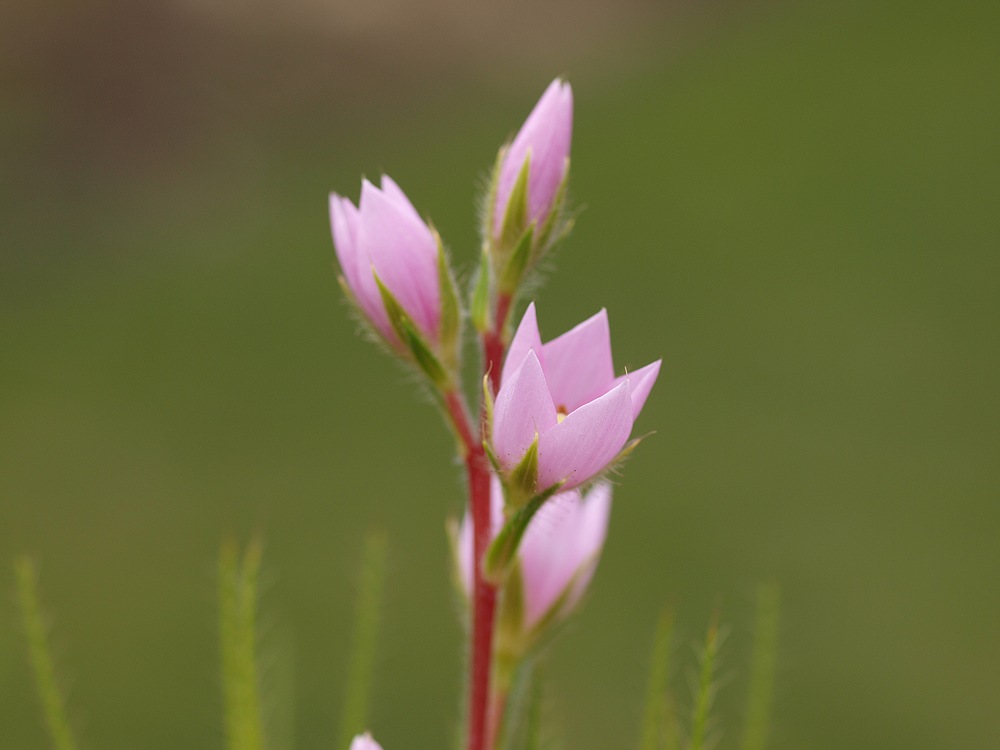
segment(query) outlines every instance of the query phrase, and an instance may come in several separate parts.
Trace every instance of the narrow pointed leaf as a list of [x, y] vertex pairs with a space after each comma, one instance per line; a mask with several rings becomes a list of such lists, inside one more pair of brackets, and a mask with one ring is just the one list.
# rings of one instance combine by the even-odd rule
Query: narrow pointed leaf
[[58, 685], [54, 662], [48, 642], [44, 619], [39, 600], [35, 565], [27, 558], [20, 558], [15, 563], [17, 593], [22, 625], [27, 642], [29, 660], [37, 694], [41, 704], [45, 723], [54, 750], [75, 750], [77, 744], [66, 716], [65, 699]]
[[509, 508], [518, 508], [535, 494], [538, 474], [538, 438], [536, 434], [535, 439], [518, 464], [508, 475], [505, 485], [505, 505]]
[[229, 750], [264, 750], [264, 734], [262, 725], [260, 691], [256, 653], [256, 623], [257, 587], [261, 558], [261, 546], [258, 541], [250, 544], [241, 559], [235, 543], [225, 543], [220, 554], [219, 574], [220, 635], [222, 658], [222, 676], [225, 712], [225, 733]]
[[[570, 169], [570, 160], [568, 156], [565, 161], [565, 169], [562, 181], [559, 186], [547, 217], [538, 234], [537, 241], [537, 250], [538, 254], [543, 253], [547, 248], [567, 235], [572, 227], [573, 222], [564, 218], [564, 207], [566, 200]], [[538, 259], [537, 255], [531, 259], [533, 265]]]
[[514, 247], [517, 241], [522, 234], [527, 223], [528, 209], [527, 203], [531, 156], [530, 151], [525, 159], [520, 171], [511, 191], [506, 208], [500, 234], [500, 255], [505, 258], [509, 248]]
[[439, 235], [434, 231], [438, 246], [438, 270], [441, 306], [440, 339], [443, 356], [450, 370], [456, 370], [458, 365], [461, 318], [460, 304], [454, 278]]
[[558, 492], [561, 486], [557, 484], [547, 490], [532, 497], [514, 513], [513, 517], [505, 524], [488, 548], [483, 563], [483, 573], [485, 578], [495, 585], [500, 585], [504, 582], [515, 559], [522, 540], [529, 523], [545, 501]]
[[769, 730], [777, 647], [780, 594], [776, 584], [763, 584], [758, 587], [756, 620], [751, 665], [750, 683], [746, 711], [746, 722], [741, 742], [741, 750], [764, 750]]
[[382, 600], [386, 577], [387, 542], [384, 533], [370, 532], [365, 537], [362, 558], [351, 651], [346, 684], [346, 696], [341, 715], [339, 748], [348, 747], [353, 736], [366, 730], [369, 719], [369, 708]]
[[493, 470], [498, 474], [502, 471], [502, 467], [488, 440], [484, 440], [483, 443], [484, 451], [490, 463]]
[[669, 663], [674, 619], [672, 615], [665, 611], [660, 616], [657, 625], [651, 657], [650, 672], [647, 688], [643, 725], [640, 746], [640, 750], [661, 750], [661, 742], [667, 729], [668, 687]]
[[509, 144], [500, 148], [491, 171], [489, 187], [485, 199], [485, 209], [482, 213], [484, 222], [482, 226], [482, 236], [484, 240], [483, 252], [489, 256], [493, 243], [497, 194], [501, 171], [505, 156], [509, 148]]
[[512, 566], [506, 579], [497, 615], [495, 653], [496, 673], [494, 679], [504, 689], [508, 689], [518, 662], [523, 654], [525, 645], [522, 641], [523, 625], [525, 615], [524, 584], [520, 566], [516, 564]]
[[715, 670], [722, 638], [718, 624], [718, 613], [714, 613], [706, 637], [704, 648], [700, 656], [700, 668], [691, 727], [690, 750], [702, 750], [709, 745], [710, 714], [717, 690]]
[[508, 260], [500, 278], [499, 291], [504, 294], [513, 295], [520, 284], [528, 267], [531, 259], [535, 224], [531, 224], [522, 234]]
[[484, 334], [490, 330], [490, 315], [489, 311], [490, 305], [490, 263], [489, 256], [485, 250], [482, 254], [473, 291], [471, 306], [471, 317], [473, 325], [479, 334]]
[[430, 347], [413, 322], [403, 309], [392, 293], [375, 273], [375, 278], [387, 313], [394, 330], [411, 354], [415, 363], [440, 390], [445, 391], [450, 388], [451, 380], [447, 371], [432, 351]]
[[490, 377], [487, 373], [483, 378], [483, 400], [484, 422], [483, 428], [485, 435], [492, 435], [493, 423], [494, 400], [490, 385]]

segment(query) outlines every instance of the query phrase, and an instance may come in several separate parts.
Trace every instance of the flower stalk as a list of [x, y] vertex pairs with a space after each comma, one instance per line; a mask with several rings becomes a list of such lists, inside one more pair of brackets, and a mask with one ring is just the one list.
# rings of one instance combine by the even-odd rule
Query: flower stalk
[[[466, 750], [493, 750], [505, 729], [505, 713], [513, 679], [545, 634], [574, 610], [586, 590], [603, 546], [611, 503], [610, 487], [600, 477], [628, 453], [631, 429], [659, 372], [659, 361], [619, 378], [613, 373], [607, 315], [603, 311], [558, 338], [542, 344], [532, 303], [514, 333], [510, 317], [532, 271], [572, 223], [565, 211], [572, 123], [572, 89], [558, 78], [547, 89], [514, 138], [500, 149], [491, 181], [482, 230], [482, 253], [466, 306], [462, 304], [441, 238], [391, 179], [383, 175], [378, 186], [364, 180], [357, 205], [334, 193], [330, 199], [331, 227], [345, 294], [388, 351], [414, 368], [433, 393], [455, 435], [468, 486], [467, 516], [455, 538], [458, 568], [469, 607], [469, 658]], [[474, 410], [460, 391], [462, 320], [470, 321], [481, 343], [483, 389]], [[361, 735], [356, 742], [374, 744], [370, 737]]]
[[[489, 715], [491, 672], [493, 656], [493, 640], [497, 589], [483, 577], [481, 565], [474, 565], [472, 587], [472, 623], [470, 645], [470, 667], [468, 691], [468, 750], [491, 750], [488, 729], [492, 720]], [[464, 403], [457, 391], [451, 391], [444, 396], [446, 408], [463, 447], [469, 494], [469, 511], [473, 521], [473, 547], [476, 560], [482, 560], [490, 543], [490, 471], [482, 439], [472, 430]]]

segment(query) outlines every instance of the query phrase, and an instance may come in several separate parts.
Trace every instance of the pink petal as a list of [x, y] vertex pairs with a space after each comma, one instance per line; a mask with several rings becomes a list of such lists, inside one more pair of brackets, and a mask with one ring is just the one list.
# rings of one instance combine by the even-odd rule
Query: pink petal
[[531, 159], [528, 186], [529, 221], [541, 220], [551, 208], [552, 202], [565, 174], [572, 133], [573, 103], [572, 91], [568, 83], [556, 78], [548, 87], [522, 126], [506, 153], [499, 177], [494, 215], [494, 234], [499, 233], [511, 191], [529, 153]]
[[372, 275], [370, 258], [358, 241], [359, 212], [351, 201], [336, 194], [330, 194], [331, 224], [336, 254], [344, 276], [359, 306], [375, 327], [394, 344], [398, 341], [386, 314], [377, 285]]
[[602, 309], [595, 315], [543, 346], [544, 354], [545, 373], [555, 404], [564, 412], [570, 412], [608, 391], [615, 380], [608, 319], [606, 310]]
[[543, 349], [537, 324], [535, 306], [533, 302], [527, 307], [507, 352], [501, 376], [501, 383], [505, 382], [521, 364], [529, 351], [534, 351], [542, 364], [544, 373], [545, 369]]
[[408, 198], [395, 181], [391, 179], [388, 175], [383, 175], [381, 179], [381, 188], [384, 195], [392, 201], [400, 211], [407, 215], [414, 221], [423, 225], [423, 220]]
[[350, 750], [382, 750], [381, 746], [372, 738], [370, 734], [367, 733], [355, 736], [350, 746]]
[[357, 285], [359, 258], [359, 250], [356, 239], [358, 218], [357, 209], [349, 200], [340, 196], [335, 193], [331, 193], [329, 199], [331, 226], [335, 250], [340, 266], [345, 277], [352, 289]]
[[577, 604], [591, 578], [605, 538], [610, 511], [610, 486], [603, 482], [582, 498], [578, 491], [562, 492], [546, 502], [531, 522], [522, 543], [520, 554], [526, 608], [525, 627], [529, 629], [545, 616], [564, 594], [568, 595], [563, 605], [566, 613]]
[[625, 445], [632, 428], [632, 411], [627, 380], [599, 398], [584, 405], [572, 412], [561, 422], [541, 434], [539, 441], [539, 466], [538, 487], [542, 489], [566, 479], [565, 490], [577, 487], [605, 469]]
[[422, 332], [432, 340], [436, 341], [440, 316], [436, 241], [427, 226], [410, 210], [400, 205], [399, 201], [389, 197], [366, 180], [363, 184], [359, 204], [360, 221], [358, 242], [370, 254], [372, 265], [385, 285], [394, 295]]
[[538, 434], [542, 434], [557, 424], [557, 415], [538, 359], [533, 351], [529, 351], [522, 364], [501, 387], [494, 404], [493, 431], [493, 447], [501, 464], [508, 469], [515, 467]]
[[580, 562], [575, 556], [574, 526], [576, 517], [580, 510], [580, 494], [574, 491], [558, 494], [546, 502], [531, 521], [526, 531], [519, 551], [525, 604], [525, 628], [530, 629], [552, 608], [571, 580]]
[[637, 419], [658, 376], [662, 360], [658, 360], [646, 366], [616, 379], [616, 385], [627, 379], [630, 385], [632, 404], [633, 422]]
[[611, 508], [611, 485], [606, 482], [600, 482], [591, 489], [583, 499], [581, 511], [577, 516], [577, 524], [573, 534], [576, 544], [574, 555], [581, 563], [567, 603], [567, 608], [574, 608], [590, 583], [606, 538]]

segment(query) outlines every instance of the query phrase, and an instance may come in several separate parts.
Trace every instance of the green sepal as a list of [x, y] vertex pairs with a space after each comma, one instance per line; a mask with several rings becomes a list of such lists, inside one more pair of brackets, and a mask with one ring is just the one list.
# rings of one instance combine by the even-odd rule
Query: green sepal
[[[568, 190], [568, 185], [570, 169], [570, 159], [567, 155], [565, 162], [565, 169], [563, 178], [558, 188], [547, 216], [538, 234], [537, 255], [543, 253], [549, 245], [554, 243], [569, 233], [573, 223], [571, 219], [564, 218], [564, 207]], [[534, 257], [533, 262], [538, 260], [538, 257]]]
[[494, 408], [494, 401], [490, 386], [489, 373], [483, 376], [483, 400], [484, 422], [484, 432], [486, 436], [491, 437], [492, 431]]
[[609, 464], [602, 474], [609, 471], [614, 471], [625, 461], [644, 439], [654, 433], [650, 432], [645, 435], [637, 437], [629, 442], [615, 457]]
[[499, 291], [504, 294], [513, 295], [516, 291], [529, 265], [532, 254], [535, 225], [533, 222], [524, 232], [519, 239], [512, 253], [510, 254], [500, 278]]
[[352, 305], [357, 306], [357, 301], [346, 279], [343, 274], [337, 274], [337, 280], [341, 288], [343, 293], [347, 299]]
[[499, 474], [502, 470], [502, 467], [488, 440], [484, 440], [483, 443], [484, 452], [494, 471]]
[[505, 509], [517, 509], [521, 507], [535, 494], [536, 490], [538, 471], [538, 433], [519, 463], [504, 477], [505, 501]]
[[545, 501], [558, 492], [563, 484], [563, 481], [532, 497], [514, 513], [488, 547], [483, 562], [483, 577], [494, 585], [500, 585], [504, 583], [516, 558], [521, 541], [529, 523]]
[[486, 197], [485, 211], [482, 215], [484, 219], [481, 236], [484, 242], [483, 251], [488, 254], [493, 243], [494, 226], [496, 207], [496, 198], [500, 174], [506, 154], [510, 144], [502, 146], [499, 150], [491, 172], [489, 185]]
[[527, 203], [528, 195], [528, 182], [530, 171], [531, 154], [529, 150], [509, 195], [499, 236], [498, 260], [502, 260], [507, 254], [507, 249], [514, 246], [522, 234], [527, 223], [528, 207]]
[[432, 229], [438, 245], [438, 271], [441, 307], [440, 334], [441, 350], [445, 363], [452, 372], [457, 371], [458, 367], [461, 314], [458, 295], [453, 275], [439, 234]]
[[373, 268], [372, 273], [381, 295], [386, 312], [395, 332], [412, 356], [417, 367], [442, 391], [451, 389], [451, 382], [448, 374], [416, 326], [392, 293], [383, 283]]
[[508, 687], [517, 664], [526, 652], [530, 644], [526, 641], [524, 632], [525, 610], [524, 585], [521, 565], [514, 563], [504, 583], [496, 620], [495, 651], [495, 663], [497, 667], [496, 680]]
[[477, 273], [471, 301], [471, 318], [474, 328], [481, 334], [487, 333], [490, 329], [490, 261], [488, 251], [484, 248]]

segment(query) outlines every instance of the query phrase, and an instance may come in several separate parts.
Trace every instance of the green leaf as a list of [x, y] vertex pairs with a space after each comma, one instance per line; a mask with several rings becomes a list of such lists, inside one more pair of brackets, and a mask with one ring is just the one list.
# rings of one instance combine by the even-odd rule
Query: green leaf
[[521, 541], [529, 523], [545, 501], [558, 492], [563, 483], [559, 483], [545, 491], [532, 497], [516, 511], [503, 527], [487, 549], [483, 563], [483, 577], [494, 585], [501, 585], [505, 582], [516, 557]]
[[715, 670], [720, 647], [723, 637], [718, 625], [718, 613], [715, 612], [706, 635], [705, 645], [700, 656], [701, 665], [692, 718], [690, 750], [703, 750], [709, 742], [708, 734], [710, 726], [710, 713], [718, 687], [715, 680]]
[[494, 471], [499, 474], [502, 470], [502, 467], [488, 440], [484, 440], [483, 445], [484, 451]]
[[[549, 213], [538, 234], [538, 254], [543, 253], [550, 246], [567, 235], [572, 227], [573, 221], [564, 216], [564, 211], [567, 193], [570, 170], [570, 158], [566, 156], [564, 175], [555, 195]], [[532, 257], [532, 264], [536, 263], [539, 257]]]
[[505, 156], [509, 148], [509, 144], [502, 146], [499, 150], [491, 172], [489, 185], [485, 200], [485, 210], [482, 214], [484, 221], [481, 234], [484, 239], [483, 246], [483, 252], [489, 254], [493, 241], [494, 225], [496, 206], [496, 198], [500, 174]]
[[490, 330], [490, 262], [488, 252], [484, 249], [481, 258], [472, 295], [471, 310], [471, 320], [477, 332], [484, 334]]
[[513, 248], [524, 231], [527, 221], [528, 208], [527, 203], [531, 156], [529, 151], [515, 181], [509, 196], [500, 233], [497, 262], [508, 256], [509, 248]]
[[773, 696], [780, 602], [780, 592], [775, 584], [761, 584], [757, 591], [757, 609], [751, 665], [750, 682], [746, 711], [746, 722], [741, 742], [741, 750], [764, 750], [769, 729]]
[[668, 708], [669, 702], [668, 687], [669, 665], [674, 619], [670, 613], [664, 611], [658, 620], [651, 659], [650, 672], [646, 695], [640, 750], [661, 750], [661, 743], [666, 733], [671, 729], [668, 725]]
[[373, 270], [373, 275], [380, 292], [387, 315], [396, 333], [411, 354], [416, 365], [442, 392], [451, 388], [451, 379], [448, 372], [435, 355], [415, 324], [392, 293], [383, 283], [378, 275]]
[[505, 489], [505, 508], [518, 508], [536, 493], [538, 469], [538, 439], [537, 435], [517, 466], [508, 474], [504, 481]]
[[501, 293], [513, 296], [517, 289], [528, 267], [531, 258], [535, 225], [531, 224], [524, 232], [519, 239], [505, 266], [500, 278], [499, 289]]
[[615, 457], [601, 473], [601, 475], [617, 472], [625, 461], [629, 458], [632, 453], [644, 439], [654, 433], [650, 432], [645, 435], [637, 437], [630, 441], [625, 446]]
[[369, 718], [369, 708], [381, 608], [386, 578], [387, 541], [384, 533], [370, 532], [365, 536], [361, 563], [360, 580], [356, 605], [352, 646], [345, 688], [346, 696], [341, 715], [339, 748], [348, 748], [353, 737], [366, 729]]
[[22, 624], [27, 642], [30, 666], [34, 678], [36, 691], [42, 706], [45, 723], [54, 750], [75, 750], [77, 745], [66, 716], [65, 699], [58, 686], [54, 662], [49, 645], [37, 589], [37, 571], [29, 558], [19, 558], [15, 563], [16, 585]]
[[[490, 438], [492, 437], [492, 430], [494, 410], [494, 401], [491, 389], [489, 372], [483, 376], [483, 396], [482, 401], [483, 407], [484, 427], [484, 434]], [[492, 450], [488, 448], [488, 452], [492, 455]]]
[[496, 668], [494, 678], [498, 688], [505, 692], [509, 689], [514, 672], [528, 645], [523, 642], [525, 609], [523, 580], [520, 565], [513, 564], [505, 581], [496, 620], [495, 664]]
[[432, 230], [437, 241], [438, 247], [438, 271], [441, 307], [440, 336], [440, 349], [449, 369], [454, 372], [458, 369], [460, 333], [461, 327], [461, 310], [455, 281], [441, 239], [436, 230]]
[[255, 540], [248, 546], [241, 560], [235, 541], [224, 544], [220, 553], [219, 570], [220, 637], [222, 660], [222, 677], [225, 712], [225, 730], [228, 750], [263, 750], [264, 744], [256, 653], [256, 621], [257, 589], [262, 550], [260, 542]]

